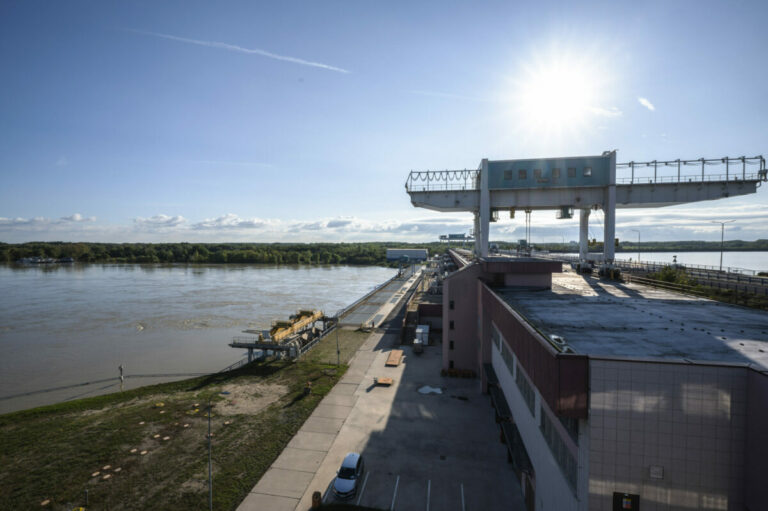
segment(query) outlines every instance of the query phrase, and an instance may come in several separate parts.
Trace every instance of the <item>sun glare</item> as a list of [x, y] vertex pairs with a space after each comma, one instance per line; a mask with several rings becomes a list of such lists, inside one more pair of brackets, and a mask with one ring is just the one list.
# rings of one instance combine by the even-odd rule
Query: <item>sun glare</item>
[[571, 134], [587, 128], [596, 117], [615, 117], [621, 114], [616, 108], [602, 106], [600, 101], [604, 99], [606, 75], [594, 62], [585, 57], [575, 57], [567, 53], [542, 59], [537, 59], [533, 63], [523, 66], [514, 78], [510, 98], [516, 125], [522, 130], [529, 133], [550, 135]]

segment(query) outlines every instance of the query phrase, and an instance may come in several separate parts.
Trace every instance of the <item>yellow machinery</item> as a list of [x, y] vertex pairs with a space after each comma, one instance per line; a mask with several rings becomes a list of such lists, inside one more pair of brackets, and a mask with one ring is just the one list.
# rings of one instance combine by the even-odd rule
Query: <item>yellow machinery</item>
[[310, 326], [315, 322], [323, 318], [323, 312], [318, 310], [299, 310], [296, 314], [292, 315], [289, 320], [279, 320], [273, 321], [269, 333], [271, 342], [279, 343], [285, 339], [295, 334], [300, 332]]

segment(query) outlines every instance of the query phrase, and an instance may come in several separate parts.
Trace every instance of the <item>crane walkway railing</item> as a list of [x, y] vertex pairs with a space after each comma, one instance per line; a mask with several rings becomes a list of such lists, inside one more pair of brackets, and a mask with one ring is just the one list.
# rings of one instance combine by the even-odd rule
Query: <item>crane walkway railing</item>
[[[764, 181], [768, 180], [768, 171], [766, 167], [766, 159], [761, 155], [750, 157], [729, 157], [709, 159], [703, 158], [688, 160], [672, 160], [662, 161], [658, 160], [639, 162], [632, 161], [617, 164], [616, 184], [667, 184], [701, 182], [727, 182]], [[479, 189], [480, 170], [465, 170], [410, 171], [405, 186], [407, 192], [444, 191], [475, 191]], [[701, 168], [695, 173], [685, 173], [682, 169], [694, 166]], [[511, 182], [509, 188], [515, 188]], [[568, 187], [567, 182], [561, 186]]]

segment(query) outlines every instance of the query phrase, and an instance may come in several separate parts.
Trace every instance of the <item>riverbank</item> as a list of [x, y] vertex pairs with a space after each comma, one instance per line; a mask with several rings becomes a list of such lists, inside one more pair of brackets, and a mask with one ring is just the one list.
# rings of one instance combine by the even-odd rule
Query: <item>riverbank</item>
[[[362, 332], [342, 330], [339, 336], [343, 364], [337, 367], [328, 363], [336, 358], [336, 335], [322, 340], [306, 357], [297, 362], [275, 360], [252, 364], [231, 372], [145, 387], [124, 392], [0, 415], [0, 492], [3, 496], [0, 509], [45, 509], [68, 510], [85, 503], [87, 489], [89, 507], [96, 509], [199, 509], [207, 507], [207, 428], [206, 403], [210, 398], [213, 403], [211, 422], [212, 435], [214, 509], [235, 509], [298, 430], [322, 398], [343, 375], [349, 358], [369, 335]], [[304, 386], [312, 381], [312, 393], [304, 396]]]
[[[178, 377], [139, 377], [143, 375], [178, 375], [183, 378], [216, 372], [242, 359], [247, 352], [229, 347], [228, 343], [245, 330], [268, 329], [273, 320], [286, 318], [300, 309], [320, 309], [332, 316], [393, 276], [396, 270], [379, 267], [351, 266], [324, 266], [182, 265], [76, 264], [72, 265], [15, 267], [0, 264], [0, 349], [0, 398], [64, 386], [73, 386], [68, 390], [37, 394], [15, 399], [0, 399], [0, 414], [119, 390], [119, 366], [123, 366], [127, 388], [182, 379]], [[83, 382], [105, 381], [96, 385], [80, 386]]]

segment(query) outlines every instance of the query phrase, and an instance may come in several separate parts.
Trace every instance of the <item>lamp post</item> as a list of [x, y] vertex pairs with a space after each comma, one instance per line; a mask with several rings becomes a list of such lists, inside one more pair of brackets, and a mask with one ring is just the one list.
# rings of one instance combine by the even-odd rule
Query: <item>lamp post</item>
[[337, 315], [336, 322], [335, 331], [336, 329], [336, 342], [337, 362], [337, 366], [340, 366], [340, 358], [339, 337], [339, 326], [340, 316]]
[[716, 223], [721, 225], [721, 239], [720, 262], [720, 267], [719, 271], [722, 271], [723, 261], [724, 236], [724, 227], [726, 223], [736, 222], [734, 221], [736, 220], [728, 220], [726, 221], [709, 221], [712, 223]]
[[639, 230], [635, 229], [631, 229], [631, 231], [636, 232], [637, 232], [638, 236], [638, 264], [640, 261], [640, 245], [641, 235]]
[[212, 481], [212, 446], [211, 423], [212, 406], [211, 397], [209, 397], [208, 402], [208, 461], [208, 478], [209, 500], [209, 510], [212, 511], [213, 510], [212, 499], [213, 494]]

